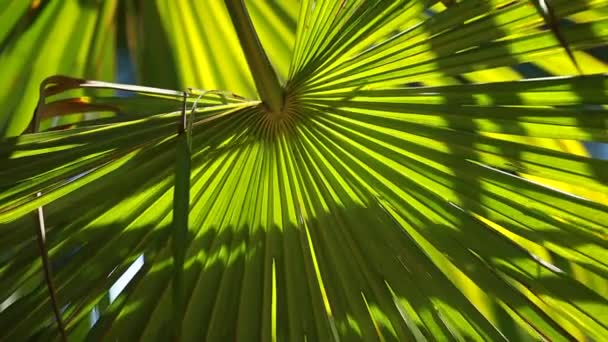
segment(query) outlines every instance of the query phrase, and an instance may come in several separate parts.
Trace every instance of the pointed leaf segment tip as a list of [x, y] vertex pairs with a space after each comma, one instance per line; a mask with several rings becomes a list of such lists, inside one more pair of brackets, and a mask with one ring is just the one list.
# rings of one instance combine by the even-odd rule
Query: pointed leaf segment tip
[[579, 73], [579, 74], [583, 74], [581, 69], [575, 57], [573, 52], [563, 34], [560, 27], [559, 18], [555, 12], [554, 4], [553, 4], [552, 0], [532, 0], [535, 6], [543, 18], [545, 22], [568, 56]]

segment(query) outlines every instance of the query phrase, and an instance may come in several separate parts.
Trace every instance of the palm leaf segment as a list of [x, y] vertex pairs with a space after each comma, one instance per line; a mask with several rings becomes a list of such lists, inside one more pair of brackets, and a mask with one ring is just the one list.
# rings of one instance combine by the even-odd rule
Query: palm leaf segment
[[[433, 1], [302, 1], [301, 5], [282, 112], [269, 112], [263, 104], [221, 93], [204, 95], [189, 117], [192, 123], [191, 153], [178, 158], [191, 160], [188, 230], [179, 242], [184, 251], [183, 307], [180, 331], [182, 340], [263, 340], [539, 340], [604, 339], [608, 338], [606, 239], [608, 216], [606, 197], [607, 162], [556, 149], [562, 139], [606, 142], [607, 79], [604, 66], [582, 51], [607, 41], [606, 1], [554, 1], [556, 16], [570, 20], [560, 31], [585, 75], [569, 76], [573, 63], [552, 31], [539, 29], [544, 19], [528, 1], [464, 1], [445, 8]], [[162, 96], [131, 100], [97, 95], [94, 104], [124, 114], [77, 123], [69, 129], [8, 138], [2, 145], [0, 244], [4, 266], [0, 269], [1, 331], [5, 340], [58, 336], [33, 236], [37, 224], [32, 212], [43, 205], [56, 290], [67, 332], [71, 338], [134, 340], [167, 339], [172, 324], [172, 223], [174, 173], [183, 180], [183, 167], [174, 168], [178, 125], [180, 100]], [[552, 72], [559, 60], [567, 76], [517, 81], [508, 66], [531, 61]], [[138, 257], [145, 261], [120, 295], [107, 301], [110, 288]], [[88, 110], [84, 102], [61, 98], [48, 100], [45, 110], [59, 114]], [[194, 97], [189, 97], [186, 108], [194, 108]], [[101, 314], [91, 325], [91, 311]], [[480, 82], [487, 78], [505, 80], [494, 83]]]

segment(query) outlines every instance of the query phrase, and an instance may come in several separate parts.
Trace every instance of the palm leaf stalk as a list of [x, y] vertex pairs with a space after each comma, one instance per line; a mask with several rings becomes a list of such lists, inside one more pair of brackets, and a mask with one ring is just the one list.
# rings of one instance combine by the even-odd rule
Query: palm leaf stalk
[[263, 103], [267, 105], [269, 110], [275, 113], [281, 113], [284, 107], [283, 90], [278, 80], [276, 73], [267, 57], [265, 52], [262, 47], [246, 9], [243, 0], [226, 0], [225, 3], [238, 36], [250, 69], [256, 71], [253, 75], [256, 87]]
[[[608, 39], [607, 1], [551, 1], [554, 16], [570, 23], [560, 27], [561, 40], [530, 1], [493, 0], [437, 1], [300, 1], [299, 11], [262, 1], [230, 4], [157, 0], [146, 6], [126, 6], [132, 35], [139, 37], [138, 24], [163, 32], [156, 37], [131, 42], [144, 81], [151, 62], [139, 59], [144, 50], [161, 46], [159, 58], [178, 61], [153, 77], [178, 86], [201, 85], [206, 89], [228, 89], [251, 99], [224, 92], [205, 92], [199, 100], [175, 91], [149, 96], [122, 97], [89, 89], [90, 81], [71, 82], [49, 97], [38, 133], [19, 134], [31, 120], [22, 110], [3, 117], [6, 138], [0, 143], [0, 258], [0, 337], [7, 340], [50, 339], [58, 337], [32, 231], [32, 211], [44, 205], [48, 252], [67, 335], [74, 340], [226, 340], [368, 340], [605, 340], [608, 336], [608, 267], [604, 256], [608, 243], [608, 161], [589, 157], [580, 146], [581, 141], [607, 142], [608, 69], [596, 52]], [[252, 24], [233, 29], [230, 6], [250, 16]], [[175, 130], [185, 116], [184, 103], [191, 111], [191, 148], [184, 130]], [[48, 2], [39, 20], [67, 11]], [[522, 79], [527, 67], [550, 76]], [[107, 12], [88, 7], [91, 23]], [[259, 46], [242, 44], [243, 37], [259, 37]], [[284, 101], [277, 113], [270, 104], [277, 95]], [[114, 291], [124, 274], [131, 274], [119, 291]], [[255, 58], [271, 69], [253, 68]], [[572, 63], [572, 55], [580, 65], [580, 75]], [[72, 14], [78, 5], [69, 1]], [[263, 78], [271, 86], [258, 86]]]

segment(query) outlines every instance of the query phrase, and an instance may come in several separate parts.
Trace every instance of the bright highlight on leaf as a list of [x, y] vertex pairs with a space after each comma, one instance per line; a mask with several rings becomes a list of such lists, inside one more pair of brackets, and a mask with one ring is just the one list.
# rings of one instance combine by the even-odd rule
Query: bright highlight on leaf
[[[0, 13], [2, 19], [13, 13], [24, 21], [0, 21], [0, 68], [9, 70], [5, 80], [19, 89], [0, 98], [7, 110], [0, 116], [0, 127], [5, 136], [0, 146], [0, 341], [50, 340], [59, 338], [35, 237], [33, 210], [43, 207], [55, 291], [69, 340], [203, 340], [281, 341], [608, 340], [608, 198], [608, 161], [586, 154], [583, 142], [608, 143], [608, 77], [604, 50], [608, 41], [607, 0], [551, 0], [552, 23], [529, 0], [243, 1], [253, 26], [233, 28], [229, 10], [219, 1], [91, 2], [76, 0], [42, 2], [36, 7], [13, 0]], [[106, 56], [114, 56], [116, 35], [103, 33], [97, 23], [120, 30], [134, 58], [140, 82], [158, 89], [55, 76], [43, 83], [39, 133], [22, 133], [30, 124], [41, 82], [53, 73], [66, 74], [77, 60], [93, 70], [111, 70]], [[116, 297], [111, 289], [142, 254], [146, 258]], [[259, 37], [261, 49], [240, 45], [245, 34]], [[51, 23], [61, 26], [56, 42], [47, 43]], [[112, 73], [74, 72], [87, 77], [109, 78]], [[62, 54], [66, 46], [77, 46], [78, 57]], [[278, 111], [268, 101], [278, 94], [283, 102]], [[22, 73], [25, 64], [34, 61], [34, 73]], [[188, 87], [203, 88], [182, 97]], [[260, 86], [262, 78], [273, 85]]]

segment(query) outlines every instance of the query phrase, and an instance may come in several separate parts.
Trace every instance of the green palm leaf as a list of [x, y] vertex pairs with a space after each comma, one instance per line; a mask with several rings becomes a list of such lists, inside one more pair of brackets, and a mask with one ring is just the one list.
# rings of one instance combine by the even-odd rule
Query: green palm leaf
[[[62, 321], [71, 340], [140, 340], [289, 340], [605, 340], [608, 336], [608, 265], [604, 259], [608, 241], [608, 162], [580, 153], [580, 141], [608, 142], [608, 70], [596, 52], [608, 41], [607, 0], [552, 1], [554, 17], [565, 20], [557, 35], [531, 1], [483, 0], [447, 1], [303, 1], [296, 3], [246, 2], [255, 30], [231, 26], [231, 13], [219, 2], [156, 1], [113, 6], [71, 1], [64, 8], [51, 1], [24, 32], [6, 39], [0, 25], [0, 36], [37, 58], [40, 51], [28, 50], [42, 35], [45, 20], [58, 19], [67, 8], [91, 13], [91, 22], [120, 12], [128, 19], [127, 32], [141, 38], [130, 42], [144, 84], [165, 87], [191, 86], [235, 92], [209, 92], [182, 99], [182, 92], [114, 85], [68, 78], [51, 78], [41, 89], [47, 100], [39, 105], [41, 132], [19, 135], [30, 122], [42, 70], [24, 76], [16, 52], [3, 48], [0, 61], [29, 89], [22, 97], [4, 94], [5, 108], [18, 108], [1, 116], [6, 137], [0, 144], [0, 336], [7, 341], [60, 338], [35, 239], [39, 226], [32, 212], [44, 206], [48, 252]], [[262, 77], [282, 85], [282, 111], [271, 105], [261, 83]], [[253, 67], [253, 55], [265, 56], [277, 76]], [[523, 80], [522, 65], [556, 75]], [[109, 87], [140, 93], [127, 98], [90, 88]], [[243, 31], [259, 39], [264, 50], [239, 42]], [[49, 63], [44, 70], [65, 73], [62, 65]], [[28, 11], [9, 1], [13, 12]], [[180, 127], [184, 115], [193, 128]], [[575, 58], [583, 74], [577, 72], [571, 60]], [[84, 38], [72, 37], [61, 42], [76, 42]], [[116, 281], [125, 286], [117, 296]]]

